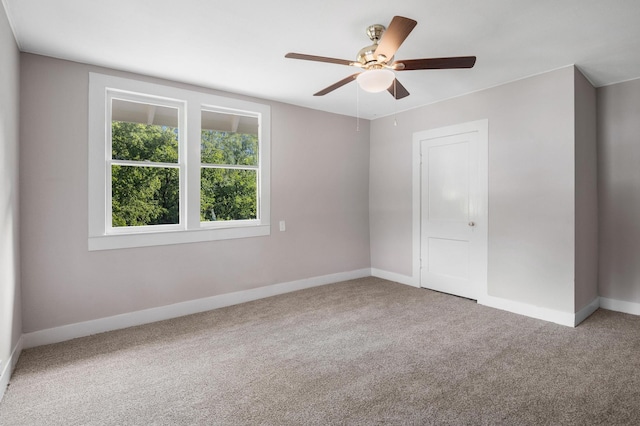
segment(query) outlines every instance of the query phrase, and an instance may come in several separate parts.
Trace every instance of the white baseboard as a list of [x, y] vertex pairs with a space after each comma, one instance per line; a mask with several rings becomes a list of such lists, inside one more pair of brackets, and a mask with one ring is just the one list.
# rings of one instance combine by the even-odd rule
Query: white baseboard
[[600, 306], [600, 298], [596, 297], [594, 300], [575, 314], [574, 326], [578, 325], [595, 312]]
[[630, 302], [612, 299], [608, 298], [600, 297], [600, 307], [604, 309], [625, 313], [636, 315], [640, 315], [640, 303]]
[[12, 372], [13, 372], [23, 349], [24, 338], [21, 336], [13, 350], [10, 356], [6, 361], [6, 364], [3, 364], [2, 369], [0, 372], [0, 402], [3, 397], [10, 380]]
[[371, 276], [371, 270], [367, 268], [359, 270], [333, 274], [282, 283], [194, 300], [129, 313], [37, 331], [24, 334], [24, 348], [28, 348], [55, 343], [95, 334], [174, 318], [202, 312], [286, 293], [318, 286], [359, 278]]
[[373, 268], [371, 270], [371, 276], [384, 279], [395, 282], [415, 287], [420, 287], [418, 282], [413, 277]]
[[530, 317], [555, 323], [566, 326], [575, 327], [575, 314], [559, 311], [515, 301], [492, 296], [483, 296], [478, 299], [478, 304]]
[[[567, 313], [511, 300], [490, 296], [484, 296], [477, 299], [479, 304], [506, 311], [571, 327], [574, 327], [583, 321], [600, 307], [600, 298], [596, 298], [588, 305], [575, 314]], [[413, 277], [399, 274], [374, 268], [370, 271], [372, 276], [420, 288], [419, 282]], [[640, 305], [637, 306], [640, 310]]]
[[590, 303], [575, 314], [559, 311], [515, 301], [505, 299], [491, 296], [485, 296], [478, 299], [478, 303], [487, 306], [534, 318], [543, 320], [571, 327], [575, 327], [596, 311], [601, 305], [601, 298], [597, 297]]

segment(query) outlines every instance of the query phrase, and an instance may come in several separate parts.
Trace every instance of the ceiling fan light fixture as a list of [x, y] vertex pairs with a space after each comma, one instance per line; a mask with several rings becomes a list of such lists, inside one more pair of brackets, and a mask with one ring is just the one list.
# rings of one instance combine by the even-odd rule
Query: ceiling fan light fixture
[[357, 77], [357, 81], [361, 88], [366, 91], [372, 93], [377, 93], [388, 89], [395, 79], [395, 75], [391, 70], [385, 69], [371, 69], [361, 73]]

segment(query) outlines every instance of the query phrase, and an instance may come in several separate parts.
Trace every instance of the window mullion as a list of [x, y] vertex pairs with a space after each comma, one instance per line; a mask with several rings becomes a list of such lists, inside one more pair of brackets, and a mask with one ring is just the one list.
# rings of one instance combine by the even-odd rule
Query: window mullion
[[187, 102], [187, 108], [186, 112], [187, 120], [187, 133], [186, 137], [187, 141], [185, 148], [186, 156], [186, 182], [186, 229], [198, 229], [200, 225], [200, 137], [201, 120], [200, 107], [201, 103], [195, 98]]

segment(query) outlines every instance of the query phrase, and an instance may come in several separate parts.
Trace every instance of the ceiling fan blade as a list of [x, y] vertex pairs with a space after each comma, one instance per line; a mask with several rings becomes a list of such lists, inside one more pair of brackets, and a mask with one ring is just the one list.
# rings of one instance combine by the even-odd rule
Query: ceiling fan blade
[[356, 73], [343, 79], [314, 94], [314, 96], [322, 96], [327, 94], [335, 90], [336, 89], [341, 87], [356, 79], [356, 77], [361, 73]]
[[393, 65], [396, 71], [418, 70], [431, 69], [447, 69], [468, 68], [472, 68], [476, 61], [476, 56], [465, 56], [463, 57], [432, 58], [403, 60], [395, 61]]
[[388, 27], [384, 32], [377, 48], [374, 54], [376, 58], [380, 55], [384, 55], [387, 59], [391, 59], [395, 54], [397, 50], [417, 24], [417, 21], [400, 16], [394, 16], [394, 17]]
[[310, 55], [297, 53], [286, 53], [285, 58], [305, 60], [320, 62], [330, 63], [344, 65], [352, 65], [353, 61], [346, 60], [326, 57]]
[[396, 78], [392, 84], [391, 84], [387, 90], [396, 100], [401, 99], [409, 95], [410, 94], [406, 88], [405, 88]]

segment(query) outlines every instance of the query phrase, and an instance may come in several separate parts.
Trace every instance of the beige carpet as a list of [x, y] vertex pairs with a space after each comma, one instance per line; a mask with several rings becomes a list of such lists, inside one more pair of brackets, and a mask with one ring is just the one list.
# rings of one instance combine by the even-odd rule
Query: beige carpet
[[0, 425], [343, 425], [406, 424], [605, 425], [640, 424], [640, 317], [599, 310], [575, 330], [481, 306], [468, 300], [372, 278], [367, 278], [306, 290], [169, 321], [117, 331], [24, 351], [0, 407]]

